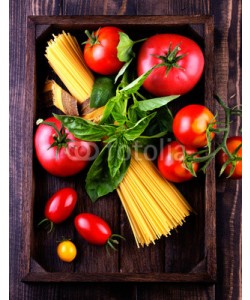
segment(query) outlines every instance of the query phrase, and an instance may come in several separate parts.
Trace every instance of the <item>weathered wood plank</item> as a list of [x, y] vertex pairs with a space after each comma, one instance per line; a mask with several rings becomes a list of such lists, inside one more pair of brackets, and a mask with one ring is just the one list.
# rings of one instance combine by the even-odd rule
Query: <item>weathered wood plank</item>
[[[217, 183], [217, 230], [218, 282], [216, 286], [216, 296], [219, 300], [220, 298], [233, 299], [241, 299], [241, 265], [242, 261], [241, 254], [241, 210], [242, 206], [241, 199], [241, 181], [235, 181], [220, 179]], [[218, 95], [232, 107], [241, 104], [241, 80], [242, 76], [241, 69], [241, 14], [242, 12], [241, 1], [231, 1], [212, 1], [211, 6], [211, 11], [214, 15], [215, 25], [216, 30], [215, 35], [215, 55], [217, 63], [215, 63], [214, 70], [215, 93]], [[231, 126], [231, 130], [230, 135], [241, 135], [240, 131], [241, 123], [240, 118], [235, 118]], [[224, 119], [224, 115], [223, 110], [217, 107], [221, 121]]]
[[[32, 156], [32, 147], [30, 137], [33, 134], [31, 125], [33, 121], [32, 112], [32, 106], [24, 100], [26, 91], [25, 86], [25, 57], [26, 17], [35, 12], [32, 5], [32, 1], [10, 1], [10, 52], [9, 56], [10, 64], [10, 113], [10, 201], [10, 210], [9, 214], [10, 226], [10, 288], [10, 299], [32, 299], [28, 295], [32, 294], [27, 285], [19, 284], [22, 276], [20, 269], [24, 267], [21, 253], [28, 245], [24, 245], [25, 236], [21, 235], [22, 231], [22, 214], [23, 216], [22, 206], [24, 197], [31, 193], [31, 181], [24, 181], [30, 174], [33, 165], [27, 164]], [[58, 14], [57, 7], [58, 1], [51, 1], [44, 6], [41, 4], [40, 11], [36, 10], [36, 13], [43, 14], [49, 12], [52, 14]], [[36, 290], [35, 295], [33, 299], [38, 299], [41, 291]], [[46, 290], [46, 299], [54, 292]], [[22, 167], [26, 164], [26, 168]], [[27, 232], [23, 234], [27, 235]]]
[[130, 0], [98, 0], [92, 1], [90, 0], [84, 1], [64, 0], [63, 13], [65, 15], [132, 15], [136, 14], [136, 1]]
[[167, 1], [155, 0], [157, 1], [145, 0], [140, 0], [142, 1], [138, 1], [138, 15], [188, 15], [209, 14], [210, 12], [210, 1], [208, 0], [204, 0], [200, 1], [198, 0], [181, 0], [177, 1], [173, 0]]

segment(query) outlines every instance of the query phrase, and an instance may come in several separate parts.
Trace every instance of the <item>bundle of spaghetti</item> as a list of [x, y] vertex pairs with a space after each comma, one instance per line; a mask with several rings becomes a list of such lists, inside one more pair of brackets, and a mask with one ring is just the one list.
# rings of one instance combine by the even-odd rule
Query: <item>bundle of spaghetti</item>
[[128, 170], [123, 180], [117, 189], [117, 191], [130, 223], [136, 242], [138, 248], [145, 245], [147, 246], [151, 243], [155, 244], [155, 240], [159, 239], [163, 235], [167, 236], [171, 234], [171, 230], [182, 225], [186, 217], [191, 213], [192, 209], [183, 196], [173, 184], [165, 180], [160, 174], [154, 164], [144, 153], [132, 152], [131, 162]]
[[93, 75], [86, 65], [84, 61], [82, 52], [80, 47], [75, 37], [70, 35], [70, 33], [63, 32], [57, 36], [53, 35], [53, 39], [49, 40], [46, 49], [46, 53], [45, 55], [49, 63], [55, 72], [59, 77], [70, 92], [72, 96], [76, 98], [79, 104], [83, 103], [87, 99], [89, 98], [93, 87], [94, 81], [94, 77]]

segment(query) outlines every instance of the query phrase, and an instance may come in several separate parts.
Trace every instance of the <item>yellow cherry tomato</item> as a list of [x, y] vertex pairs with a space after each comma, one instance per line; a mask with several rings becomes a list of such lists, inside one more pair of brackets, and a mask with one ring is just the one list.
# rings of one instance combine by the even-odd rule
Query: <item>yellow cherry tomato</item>
[[69, 241], [70, 240], [66, 240], [61, 242], [60, 242], [57, 247], [57, 254], [59, 258], [63, 261], [68, 262], [72, 262], [75, 258], [77, 254], [77, 250], [76, 247], [73, 242]]

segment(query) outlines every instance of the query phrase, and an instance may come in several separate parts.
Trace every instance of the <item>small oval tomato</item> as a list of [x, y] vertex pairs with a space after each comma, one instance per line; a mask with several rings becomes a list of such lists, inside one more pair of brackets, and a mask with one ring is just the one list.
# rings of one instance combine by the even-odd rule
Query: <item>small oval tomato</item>
[[[184, 162], [184, 149], [187, 154], [193, 154], [197, 152], [197, 149], [189, 146], [185, 146], [176, 141], [174, 141], [169, 143], [163, 148], [158, 157], [158, 168], [163, 177], [170, 181], [178, 183], [179, 182], [183, 182], [192, 179], [193, 175], [185, 168]], [[194, 172], [197, 172], [199, 164], [197, 163], [192, 163], [192, 165]]]
[[164, 66], [155, 68], [143, 83], [144, 88], [155, 96], [180, 95], [187, 93], [197, 84], [203, 72], [204, 66], [204, 57], [200, 48], [197, 43], [190, 39], [181, 35], [165, 33], [167, 34], [157, 34], [152, 36], [145, 41], [139, 50], [137, 68], [138, 77], [156, 65], [164, 63]]
[[123, 65], [124, 63], [119, 60], [117, 56], [117, 47], [119, 43], [120, 39], [119, 32], [122, 32], [122, 30], [116, 27], [110, 26], [99, 28], [99, 29], [91, 35], [87, 32], [86, 32], [89, 38], [86, 43], [84, 49], [84, 59], [89, 68], [97, 73], [104, 75], [111, 75], [117, 73]]
[[118, 241], [114, 238], [116, 237], [125, 239], [123, 237], [117, 234], [112, 234], [111, 227], [107, 224], [108, 223], [98, 216], [90, 213], [81, 213], [75, 217], [74, 223], [77, 231], [88, 243], [101, 246], [104, 245], [109, 246], [113, 249], [116, 250], [113, 244], [113, 243], [118, 244]]
[[65, 241], [60, 242], [57, 247], [57, 254], [60, 259], [65, 262], [72, 262], [75, 258], [77, 254], [77, 250], [75, 244], [69, 240], [65, 240]]
[[[85, 168], [89, 161], [93, 153], [94, 143], [90, 142], [83, 141], [76, 138], [66, 129], [62, 128], [61, 122], [54, 117], [50, 117], [40, 124], [37, 129], [35, 135], [34, 140], [36, 155], [39, 162], [46, 171], [55, 176], [65, 177], [74, 175], [78, 173]], [[55, 128], [47, 124], [53, 124]]]
[[[173, 132], [177, 140], [183, 144], [197, 148], [201, 148], [207, 146], [207, 130], [210, 125], [212, 129], [216, 127], [215, 121], [216, 123], [215, 117], [211, 111], [207, 108], [205, 106], [196, 104], [191, 104], [193, 105], [188, 105], [179, 110], [175, 116], [173, 122]], [[214, 137], [214, 132], [209, 131], [211, 141]]]
[[75, 207], [77, 200], [77, 194], [75, 190], [69, 187], [67, 187], [59, 190], [54, 194], [53, 194], [47, 202], [45, 206], [44, 214], [45, 214], [46, 219], [54, 223], [60, 223], [67, 219], [72, 213]]
[[[241, 179], [242, 177], [242, 145], [242, 137], [240, 136], [232, 136], [234, 137], [229, 137], [226, 142], [227, 147], [229, 151], [233, 156], [233, 161], [228, 164], [222, 174], [228, 177], [232, 171], [233, 164], [235, 164], [235, 168], [233, 172], [229, 178], [236, 179]], [[221, 167], [222, 166], [228, 161], [228, 155], [223, 151], [221, 149], [217, 156], [217, 161]]]

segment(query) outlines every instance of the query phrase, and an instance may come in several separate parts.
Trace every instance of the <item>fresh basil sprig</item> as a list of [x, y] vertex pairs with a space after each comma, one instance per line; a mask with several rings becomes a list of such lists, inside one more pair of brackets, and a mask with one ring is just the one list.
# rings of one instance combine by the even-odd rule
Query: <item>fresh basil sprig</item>
[[[163, 136], [171, 129], [172, 121], [172, 117], [170, 112], [166, 105], [171, 101], [177, 98], [178, 95], [150, 99], [146, 99], [138, 92], [142, 85], [146, 79], [154, 69], [161, 66], [161, 64], [155, 66], [131, 82], [128, 79], [128, 71], [124, 72], [121, 80], [116, 89], [115, 95], [107, 100], [101, 121], [97, 124], [79, 117], [60, 115], [54, 115], [74, 136], [82, 140], [95, 142], [102, 141], [105, 145], [89, 169], [86, 179], [86, 191], [93, 202], [117, 188], [125, 175], [130, 163], [130, 155], [131, 147], [137, 143], [145, 145], [154, 138], [158, 138]], [[140, 99], [136, 98], [140, 95]]]

